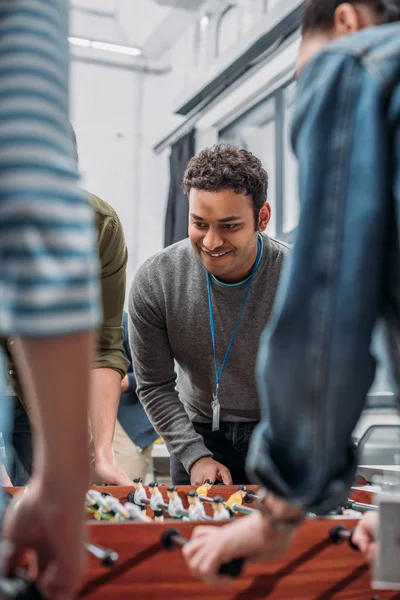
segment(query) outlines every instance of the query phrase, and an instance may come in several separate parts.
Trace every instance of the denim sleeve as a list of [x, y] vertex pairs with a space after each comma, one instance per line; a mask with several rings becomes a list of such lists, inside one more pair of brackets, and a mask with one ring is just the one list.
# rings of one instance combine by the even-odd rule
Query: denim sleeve
[[372, 331], [382, 305], [381, 280], [383, 273], [385, 237], [389, 214], [390, 180], [387, 155], [389, 143], [378, 85], [372, 74], [352, 56], [331, 52], [323, 53], [307, 66], [300, 80], [293, 126], [293, 144], [299, 161], [301, 214], [294, 250], [285, 265], [271, 322], [261, 339], [257, 369], [262, 418], [252, 440], [247, 464], [249, 475], [280, 496], [318, 514], [323, 514], [341, 503], [353, 481], [356, 468], [356, 456], [352, 435], [374, 376], [375, 362], [370, 353]]

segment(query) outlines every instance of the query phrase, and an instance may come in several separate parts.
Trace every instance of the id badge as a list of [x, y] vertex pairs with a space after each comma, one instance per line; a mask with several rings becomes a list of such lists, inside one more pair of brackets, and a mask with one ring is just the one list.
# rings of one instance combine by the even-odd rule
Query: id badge
[[378, 496], [377, 503], [379, 507], [379, 522], [377, 546], [377, 558], [373, 574], [373, 587], [377, 589], [400, 590], [400, 570], [399, 566], [400, 554], [400, 494], [397, 493]]
[[213, 394], [212, 411], [212, 432], [220, 430], [219, 429], [220, 417], [220, 405], [219, 401], [218, 396], [217, 394]]

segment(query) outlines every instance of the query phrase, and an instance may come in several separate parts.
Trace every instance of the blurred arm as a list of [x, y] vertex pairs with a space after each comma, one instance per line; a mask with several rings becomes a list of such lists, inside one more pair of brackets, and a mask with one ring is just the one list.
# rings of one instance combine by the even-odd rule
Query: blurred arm
[[353, 481], [356, 467], [356, 454], [351, 437], [374, 377], [375, 363], [369, 351], [372, 330], [382, 307], [382, 280], [385, 256], [385, 237], [389, 220], [390, 178], [387, 153], [389, 146], [374, 78], [352, 56], [324, 52], [308, 66], [300, 79], [293, 135], [300, 168], [300, 192], [302, 211], [294, 250], [285, 265], [271, 323], [262, 336], [257, 367], [258, 382], [263, 418], [253, 438], [248, 460], [249, 472], [276, 495], [319, 514], [340, 505]]

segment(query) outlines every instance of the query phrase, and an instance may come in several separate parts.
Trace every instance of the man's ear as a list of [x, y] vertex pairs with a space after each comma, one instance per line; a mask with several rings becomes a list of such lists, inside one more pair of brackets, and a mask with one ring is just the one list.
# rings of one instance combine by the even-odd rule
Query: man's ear
[[270, 206], [266, 201], [262, 206], [259, 212], [258, 225], [258, 231], [263, 232], [265, 231], [270, 220], [271, 216], [271, 208]]
[[335, 37], [340, 37], [344, 35], [348, 35], [356, 32], [366, 27], [378, 24], [378, 16], [374, 10], [374, 9], [367, 5], [361, 5], [357, 6], [349, 3], [344, 2], [337, 7], [334, 14], [334, 33]]

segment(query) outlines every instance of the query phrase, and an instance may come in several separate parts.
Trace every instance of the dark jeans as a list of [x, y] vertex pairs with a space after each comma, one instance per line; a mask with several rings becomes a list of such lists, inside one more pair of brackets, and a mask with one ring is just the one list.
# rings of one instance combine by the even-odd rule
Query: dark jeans
[[[193, 423], [196, 432], [202, 435], [205, 445], [213, 454], [213, 459], [221, 463], [229, 469], [233, 480], [233, 484], [238, 485], [251, 483], [245, 471], [245, 462], [251, 436], [254, 429], [257, 423], [245, 423], [225, 422], [220, 424], [220, 428], [217, 432], [212, 432], [212, 425], [203, 423]], [[170, 456], [170, 473], [173, 485], [190, 485], [190, 476], [185, 469], [180, 461], [176, 457]]]
[[11, 440], [5, 441], [6, 456], [11, 480], [15, 487], [25, 486], [29, 479], [32, 472], [33, 453], [32, 448], [32, 433], [29, 418], [22, 404], [16, 399], [14, 405], [14, 411], [11, 426]]

